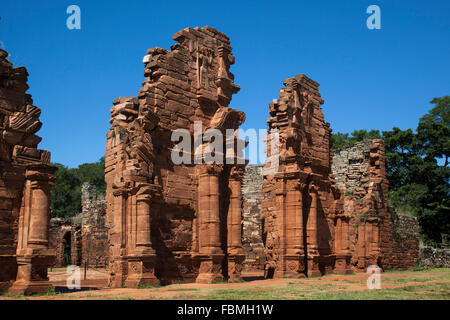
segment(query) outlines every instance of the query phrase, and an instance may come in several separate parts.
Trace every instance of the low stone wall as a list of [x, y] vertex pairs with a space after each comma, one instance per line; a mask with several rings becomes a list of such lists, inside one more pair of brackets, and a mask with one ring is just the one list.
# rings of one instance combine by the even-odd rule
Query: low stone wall
[[450, 268], [450, 249], [448, 248], [443, 249], [439, 248], [425, 247], [421, 247], [420, 252], [418, 266], [425, 268]]

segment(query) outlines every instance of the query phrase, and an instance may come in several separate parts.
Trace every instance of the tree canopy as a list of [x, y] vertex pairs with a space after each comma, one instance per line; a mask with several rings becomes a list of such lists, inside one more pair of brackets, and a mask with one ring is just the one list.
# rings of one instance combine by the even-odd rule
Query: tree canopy
[[105, 194], [106, 185], [104, 179], [104, 156], [98, 162], [92, 163], [86, 163], [81, 165], [77, 168], [68, 168], [62, 164], [54, 163], [58, 168], [56, 175], [56, 181], [51, 193], [51, 208], [53, 217], [66, 218], [72, 217], [81, 212], [81, 187], [84, 182], [88, 182], [96, 186], [97, 194]]

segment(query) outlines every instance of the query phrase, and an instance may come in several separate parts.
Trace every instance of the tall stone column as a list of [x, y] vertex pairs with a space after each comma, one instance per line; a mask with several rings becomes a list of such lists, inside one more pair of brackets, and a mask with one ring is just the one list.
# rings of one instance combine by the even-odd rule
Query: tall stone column
[[317, 208], [318, 194], [317, 196], [318, 189], [313, 183], [309, 189], [309, 193], [311, 197], [311, 203], [308, 218], [307, 226], [308, 246], [308, 276], [320, 276], [321, 274], [319, 267], [318, 235], [317, 214]]
[[275, 179], [277, 187], [275, 188], [276, 202], [276, 209], [277, 213], [276, 218], [276, 229], [278, 232], [278, 247], [277, 249], [278, 261], [276, 261], [276, 268], [274, 274], [274, 278], [281, 278], [285, 277], [286, 267], [287, 240], [286, 233], [287, 233], [286, 212], [286, 181], [284, 173], [280, 173], [275, 175]]
[[110, 252], [111, 256], [110, 263], [110, 271], [108, 285], [112, 287], [123, 287], [127, 274], [126, 247], [126, 236], [127, 232], [126, 223], [127, 202], [129, 193], [127, 189], [121, 188], [123, 189], [117, 189], [113, 191], [112, 219], [113, 225], [110, 234], [109, 240], [111, 245]]
[[238, 166], [240, 167], [232, 167], [229, 180], [230, 197], [230, 201], [227, 220], [228, 234], [228, 273], [229, 281], [232, 282], [241, 281], [242, 264], [245, 258], [245, 254], [242, 245], [242, 236], [241, 232], [242, 226], [242, 181], [245, 171], [244, 167]]
[[220, 188], [219, 181], [219, 177], [223, 168], [221, 165], [206, 164], [200, 166], [199, 171], [198, 200], [199, 226], [199, 254], [194, 255], [199, 259], [200, 266], [199, 271], [196, 281], [198, 283], [211, 283], [223, 280], [222, 269], [222, 263], [224, 256], [221, 246], [220, 239], [220, 211], [219, 192]]
[[126, 287], [136, 288], [145, 285], [157, 285], [159, 282], [154, 273], [154, 268], [156, 260], [156, 255], [151, 243], [151, 205], [154, 195], [158, 189], [156, 185], [141, 185], [135, 196], [136, 204], [135, 211], [131, 213], [132, 217], [131, 222], [133, 220], [131, 233], [133, 234], [133, 239], [135, 239], [135, 243], [129, 243], [127, 259], [128, 267], [128, 274], [125, 283]]
[[336, 221], [335, 240], [335, 248], [336, 260], [335, 264], [334, 273], [345, 274], [351, 274], [352, 272], [350, 265], [351, 255], [349, 251], [349, 236], [348, 232], [349, 218], [346, 216], [338, 216]]
[[304, 272], [305, 268], [304, 261], [303, 227], [303, 198], [301, 190], [303, 184], [299, 183], [295, 176], [288, 185], [286, 193], [286, 239], [287, 245], [285, 258], [286, 264], [285, 277], [305, 277]]
[[10, 290], [14, 294], [18, 294], [27, 295], [46, 291], [52, 287], [48, 280], [47, 269], [54, 259], [55, 254], [53, 250], [49, 249], [49, 233], [50, 209], [50, 191], [54, 183], [55, 179], [54, 173], [56, 168], [49, 166], [40, 166], [35, 168], [33, 167], [27, 170], [24, 190], [23, 201], [19, 218], [18, 243], [16, 255], [18, 267], [17, 276], [16, 280]]
[[366, 226], [367, 222], [366, 221], [362, 221], [358, 228], [358, 236], [357, 249], [358, 265], [358, 269], [360, 269], [360, 271], [365, 272], [366, 262]]

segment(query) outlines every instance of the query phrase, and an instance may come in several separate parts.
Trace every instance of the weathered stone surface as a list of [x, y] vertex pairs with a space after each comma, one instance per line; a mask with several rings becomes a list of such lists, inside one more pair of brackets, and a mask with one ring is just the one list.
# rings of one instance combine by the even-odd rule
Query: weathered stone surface
[[[264, 232], [263, 237], [266, 250], [266, 263], [265, 268], [267, 277], [293, 277], [316, 276], [332, 270], [338, 253], [342, 273], [348, 271], [348, 254], [347, 243], [334, 241], [335, 225], [338, 224], [337, 230], [343, 230], [347, 224], [348, 218], [336, 210], [336, 204], [340, 198], [339, 190], [334, 186], [331, 175], [330, 127], [324, 118], [320, 105], [324, 103], [317, 88], [320, 84], [301, 74], [284, 81], [285, 88], [280, 89], [280, 97], [269, 104], [269, 142], [274, 138], [275, 130], [279, 130], [279, 165], [278, 172], [264, 175], [262, 204]], [[271, 149], [271, 145], [268, 141], [267, 159], [276, 156]]]
[[418, 266], [425, 268], [450, 268], [450, 248], [440, 248], [424, 247], [420, 249], [419, 261]]
[[28, 74], [25, 67], [14, 68], [11, 62], [5, 59], [8, 55], [5, 50], [0, 50], [0, 271], [0, 291], [10, 288], [14, 294], [28, 294], [46, 291], [50, 286], [47, 276], [47, 268], [51, 263], [55, 253], [49, 249], [49, 200], [50, 190], [54, 182], [56, 167], [50, 165], [50, 152], [37, 149], [38, 144], [42, 139], [36, 135], [41, 126], [39, 119], [41, 110], [34, 106], [31, 96], [25, 93], [28, 89], [27, 80]]
[[53, 218], [50, 222], [50, 242], [49, 247], [55, 250], [55, 258], [52, 264], [52, 267], [64, 267], [68, 265], [81, 265], [81, 223], [77, 222], [76, 218], [68, 219], [63, 219]]
[[259, 270], [263, 270], [265, 262], [264, 248], [264, 244], [262, 240], [262, 219], [261, 215], [262, 193], [262, 185], [263, 181], [262, 166], [254, 165], [249, 165], [246, 168], [242, 186], [243, 202], [243, 227], [243, 237], [242, 241], [246, 257], [244, 262], [244, 266], [247, 271]]
[[[183, 281], [211, 282], [224, 279], [239, 280], [244, 256], [241, 241], [241, 184], [245, 164], [188, 164], [174, 165], [171, 159], [171, 151], [175, 144], [171, 139], [172, 131], [182, 128], [188, 130], [193, 138], [194, 121], [201, 121], [203, 133], [207, 128], [215, 128], [224, 133], [226, 129], [237, 129], [245, 119], [245, 113], [227, 107], [233, 94], [240, 91], [229, 68], [234, 62], [228, 37], [211, 27], [187, 28], [176, 33], [173, 38], [177, 42], [170, 51], [159, 48], [149, 49], [143, 60], [145, 67], [144, 74], [146, 78], [136, 98], [117, 98], [111, 111], [111, 128], [107, 135], [105, 165], [107, 216], [112, 227], [110, 233], [110, 285], [116, 287], [128, 286], [134, 287], [145, 283]], [[208, 142], [204, 142], [203, 148], [208, 147]]]
[[405, 269], [420, 264], [420, 254], [423, 250], [419, 246], [419, 224], [417, 218], [408, 216], [391, 214], [392, 245], [390, 261], [391, 260], [390, 268], [399, 269]]
[[82, 205], [81, 243], [81, 264], [91, 267], [106, 267], [109, 262], [109, 243], [108, 239], [109, 231], [109, 226], [106, 219], [106, 203], [103, 195], [97, 195], [95, 186], [85, 182], [82, 186], [82, 195], [81, 199]]
[[55, 218], [51, 220], [50, 235], [50, 247], [56, 251], [56, 257], [52, 267], [63, 267], [69, 265], [87, 266], [92, 268], [101, 267], [107, 267], [109, 259], [109, 243], [108, 239], [109, 229], [106, 219], [106, 205], [104, 197], [97, 195], [95, 186], [85, 182], [82, 186], [81, 191], [82, 193], [81, 198], [82, 212], [74, 217], [69, 219], [61, 219]]
[[[385, 162], [384, 145], [382, 140], [365, 141], [336, 151], [333, 157], [330, 148], [330, 133], [329, 124], [325, 122], [320, 106], [323, 102], [318, 91], [318, 84], [302, 74], [284, 81], [285, 87], [280, 90], [280, 98], [270, 103], [269, 130], [268, 142], [274, 138], [274, 129], [279, 130], [279, 172], [264, 175], [262, 192], [263, 236], [266, 258], [265, 268], [267, 277], [301, 277], [307, 275], [319, 275], [331, 272], [341, 273], [364, 272], [369, 265], [377, 265], [384, 269], [404, 269], [416, 264], [418, 253], [418, 233], [413, 231], [407, 239], [403, 238], [409, 234], [400, 228], [404, 217], [391, 217], [387, 209], [388, 183], [385, 173]], [[274, 156], [269, 142], [266, 155], [269, 159]]]
[[369, 265], [377, 265], [385, 269], [405, 269], [416, 264], [419, 252], [418, 229], [417, 222], [412, 218], [401, 216], [391, 216], [387, 210], [388, 184], [385, 173], [385, 157], [384, 144], [382, 140], [376, 139], [363, 141], [342, 149], [334, 150], [332, 169], [337, 184], [344, 194], [343, 201], [343, 209], [350, 216], [349, 235], [351, 258], [351, 267], [356, 271], [364, 272]]

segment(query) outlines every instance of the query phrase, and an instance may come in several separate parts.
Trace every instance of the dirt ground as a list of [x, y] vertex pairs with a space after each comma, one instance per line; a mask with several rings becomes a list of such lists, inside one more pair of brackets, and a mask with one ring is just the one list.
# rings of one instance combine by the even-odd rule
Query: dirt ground
[[[381, 275], [381, 290], [369, 290], [366, 283], [369, 275], [365, 274], [342, 275], [334, 274], [302, 279], [263, 279], [261, 273], [244, 273], [244, 281], [239, 283], [223, 283], [207, 284], [187, 283], [135, 289], [121, 288], [107, 288], [107, 272], [103, 269], [89, 269], [86, 275], [86, 280], [81, 281], [81, 290], [70, 291], [66, 285], [67, 274], [65, 269], [54, 269], [49, 272], [49, 278], [56, 289], [45, 294], [27, 297], [4, 294], [0, 299], [58, 300], [113, 299], [129, 300], [154, 299], [218, 299], [222, 300], [257, 299], [450, 299], [450, 268], [415, 271], [400, 271], [386, 272]], [[83, 269], [80, 276], [84, 279]]]

